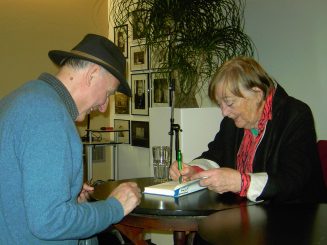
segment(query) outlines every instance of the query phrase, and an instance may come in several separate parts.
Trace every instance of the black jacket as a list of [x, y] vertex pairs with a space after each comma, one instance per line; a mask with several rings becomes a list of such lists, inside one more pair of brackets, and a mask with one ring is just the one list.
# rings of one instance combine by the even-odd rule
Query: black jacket
[[[302, 202], [308, 202], [327, 201], [327, 192], [323, 180], [322, 171], [316, 144], [316, 135], [313, 117], [311, 110], [306, 104], [292, 97], [288, 96], [284, 89], [278, 85], [273, 99], [272, 112], [272, 120], [268, 121], [265, 134], [256, 152], [253, 163], [253, 172], [266, 172], [268, 175], [268, 181], [263, 191], [257, 200], [271, 200], [277, 202], [285, 202], [289, 201]], [[208, 146], [209, 150], [203, 153], [199, 158], [203, 158], [211, 160], [217, 163], [222, 167], [237, 168], [236, 161], [238, 150], [243, 137], [244, 130], [236, 127], [232, 119], [226, 117], [221, 121], [220, 129], [215, 138]]]

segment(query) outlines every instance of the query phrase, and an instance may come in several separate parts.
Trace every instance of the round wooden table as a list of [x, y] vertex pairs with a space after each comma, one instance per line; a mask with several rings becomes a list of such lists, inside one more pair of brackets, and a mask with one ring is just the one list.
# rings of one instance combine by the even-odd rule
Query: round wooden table
[[[230, 193], [220, 195], [214, 192], [206, 189], [177, 198], [172, 197], [147, 194], [143, 194], [141, 202], [136, 208], [119, 223], [114, 225], [135, 244], [147, 244], [143, 238], [143, 231], [170, 231], [174, 233], [174, 244], [185, 244], [187, 237], [186, 235], [192, 232], [198, 231], [198, 222], [205, 217], [218, 211], [226, 210], [254, 204], [245, 199]], [[107, 198], [113, 189], [121, 183], [131, 181], [136, 182], [143, 192], [145, 186], [153, 185], [159, 183], [153, 178], [136, 178], [132, 179], [105, 182], [99, 185], [95, 186], [95, 190], [92, 196], [94, 200], [103, 200]]]

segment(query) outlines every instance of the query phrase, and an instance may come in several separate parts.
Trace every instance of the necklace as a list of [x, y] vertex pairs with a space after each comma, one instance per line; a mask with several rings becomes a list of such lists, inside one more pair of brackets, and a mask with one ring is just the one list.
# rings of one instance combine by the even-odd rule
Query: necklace
[[259, 130], [255, 128], [251, 128], [250, 130], [252, 134], [256, 137], [258, 136], [259, 132]]

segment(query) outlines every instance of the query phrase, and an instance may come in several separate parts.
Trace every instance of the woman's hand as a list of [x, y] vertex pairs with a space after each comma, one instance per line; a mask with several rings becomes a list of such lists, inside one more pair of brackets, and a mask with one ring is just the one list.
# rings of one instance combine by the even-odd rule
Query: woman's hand
[[191, 178], [196, 172], [192, 167], [193, 166], [187, 165], [189, 164], [182, 163], [182, 169], [180, 172], [178, 169], [178, 165], [177, 161], [174, 161], [171, 166], [169, 172], [169, 174], [172, 179], [173, 180], [177, 181], [182, 174], [182, 178], [183, 182], [189, 181]]
[[236, 193], [240, 192], [241, 188], [241, 175], [239, 171], [229, 168], [213, 168], [215, 169], [211, 169], [203, 171], [193, 175], [191, 179], [194, 180], [192, 179], [205, 178], [200, 181], [200, 186], [205, 186], [210, 190], [214, 191], [218, 193], [232, 192]]

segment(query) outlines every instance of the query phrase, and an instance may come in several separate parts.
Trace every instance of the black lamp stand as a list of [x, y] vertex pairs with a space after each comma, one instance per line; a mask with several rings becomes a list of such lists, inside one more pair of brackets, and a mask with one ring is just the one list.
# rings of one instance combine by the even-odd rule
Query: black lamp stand
[[170, 129], [169, 133], [170, 137], [170, 166], [172, 163], [172, 157], [173, 139], [175, 135], [175, 156], [177, 157], [179, 149], [180, 149], [179, 142], [179, 132], [183, 131], [182, 130], [179, 124], [175, 124], [174, 121], [174, 115], [175, 95], [175, 80], [170, 77], [169, 92], [169, 105], [171, 109], [170, 125]]

